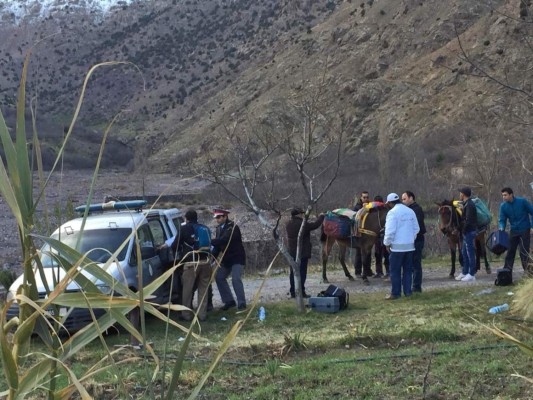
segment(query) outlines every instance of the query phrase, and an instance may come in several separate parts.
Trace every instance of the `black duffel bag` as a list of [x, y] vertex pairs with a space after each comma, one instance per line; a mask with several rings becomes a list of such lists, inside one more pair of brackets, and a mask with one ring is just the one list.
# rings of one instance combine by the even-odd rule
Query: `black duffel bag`
[[349, 295], [344, 289], [334, 285], [329, 285], [327, 289], [319, 293], [317, 297], [337, 297], [339, 300], [339, 309], [342, 310], [347, 308], [349, 303]]

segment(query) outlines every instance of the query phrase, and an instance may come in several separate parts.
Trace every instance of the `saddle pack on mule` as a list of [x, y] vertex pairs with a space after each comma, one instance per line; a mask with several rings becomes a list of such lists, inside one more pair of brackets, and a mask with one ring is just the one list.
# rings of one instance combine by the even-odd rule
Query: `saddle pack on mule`
[[330, 237], [337, 239], [341, 239], [348, 238], [352, 235], [354, 223], [355, 212], [349, 209], [337, 209], [332, 211], [328, 211], [325, 216], [323, 224], [323, 230], [324, 234]]

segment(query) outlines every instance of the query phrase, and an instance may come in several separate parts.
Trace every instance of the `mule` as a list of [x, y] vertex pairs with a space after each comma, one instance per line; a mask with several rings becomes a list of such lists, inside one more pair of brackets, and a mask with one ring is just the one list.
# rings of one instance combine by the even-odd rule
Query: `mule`
[[[463, 238], [462, 233], [462, 220], [456, 208], [451, 200], [444, 200], [440, 203], [435, 203], [439, 206], [438, 210], [439, 218], [439, 230], [445, 235], [447, 239], [451, 257], [451, 268], [449, 276], [451, 279], [455, 277], [456, 267], [455, 269], [457, 249], [459, 252], [459, 262], [462, 267], [463, 263], [462, 254], [461, 252]], [[476, 269], [480, 271], [481, 261], [483, 257], [485, 267], [487, 274], [491, 273], [490, 265], [487, 257], [487, 253], [485, 243], [486, 229], [479, 231], [475, 239], [476, 265]]]
[[376, 242], [376, 240], [384, 228], [386, 215], [389, 209], [387, 206], [380, 206], [369, 210], [359, 230], [360, 236], [354, 236], [341, 239], [327, 236], [322, 229], [321, 239], [322, 249], [322, 282], [329, 283], [326, 272], [328, 259], [334, 244], [337, 243], [339, 247], [339, 260], [346, 277], [351, 281], [354, 281], [354, 277], [350, 273], [346, 265], [346, 250], [349, 248], [359, 248], [361, 252], [363, 264], [363, 274], [361, 278], [367, 284], [369, 283], [365, 272], [371, 269], [372, 249]]

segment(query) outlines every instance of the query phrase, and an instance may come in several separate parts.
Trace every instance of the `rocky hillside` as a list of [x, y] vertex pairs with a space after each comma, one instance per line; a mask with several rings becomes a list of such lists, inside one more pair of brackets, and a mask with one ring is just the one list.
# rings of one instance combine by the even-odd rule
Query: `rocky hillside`
[[[112, 60], [127, 61], [133, 64], [99, 70], [90, 82], [81, 116], [82, 124], [101, 130], [118, 111], [124, 110], [119, 134], [129, 146], [136, 147], [137, 140], [148, 132], [157, 134], [159, 138], [168, 132], [154, 132], [152, 126], [162, 120], [172, 127], [196, 115], [196, 109], [214, 95], [230, 85], [248, 68], [264, 61], [283, 35], [296, 37], [329, 16], [337, 8], [337, 2], [329, 0], [279, 1], [227, 0], [139, 1], [119, 2], [105, 12], [90, 7], [94, 2], [55, 1], [44, 10], [42, 2], [26, 1], [25, 13], [14, 14], [6, 2], [0, 2], [0, 14], [3, 10], [0, 34], [4, 39], [0, 45], [2, 73], [0, 77], [1, 97], [4, 112], [8, 113], [14, 102], [24, 56], [29, 47], [40, 41], [35, 47], [29, 72], [28, 89], [30, 96], [37, 96], [41, 119], [52, 120], [56, 124], [64, 124], [71, 114], [85, 74], [91, 66], [99, 62]], [[161, 148], [161, 140], [156, 147]]]
[[[132, 156], [120, 162], [134, 168], [165, 172], [178, 170], [187, 160], [201, 156], [201, 144], [220, 141], [222, 124], [231, 120], [244, 120], [259, 116], [283, 115], [282, 100], [301, 92], [325, 76], [329, 103], [353, 117], [354, 123], [346, 138], [345, 161], [338, 185], [360, 187], [383, 191], [393, 186], [425, 188], [427, 197], [459, 183], [472, 184], [490, 193], [490, 187], [504, 182], [521, 185], [531, 180], [533, 143], [529, 133], [531, 60], [529, 6], [522, 0], [421, 0], [279, 0], [194, 0], [178, 1], [124, 1], [104, 13], [84, 8], [58, 7], [43, 17], [37, 10], [22, 18], [4, 12], [0, 35], [8, 39], [0, 42], [2, 112], [10, 113], [25, 51], [40, 39], [32, 57], [28, 86], [30, 94], [38, 98], [39, 119], [62, 129], [70, 114], [86, 70], [102, 60], [126, 60], [136, 64], [101, 70], [91, 79], [80, 125], [93, 129], [79, 136], [78, 147], [88, 142], [119, 110], [125, 110], [113, 134], [118, 144], [132, 150]], [[503, 154], [508, 154], [505, 167], [486, 172]]]

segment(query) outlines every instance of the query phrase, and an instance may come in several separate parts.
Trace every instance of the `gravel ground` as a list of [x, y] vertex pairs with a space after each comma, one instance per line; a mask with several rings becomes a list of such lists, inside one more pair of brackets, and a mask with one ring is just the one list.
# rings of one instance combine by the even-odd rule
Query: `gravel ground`
[[[321, 283], [321, 272], [311, 272], [307, 277], [306, 290], [310, 295], [316, 295], [330, 284], [342, 287], [350, 294], [351, 302], [356, 301], [356, 296], [367, 293], [382, 292], [384, 298], [390, 291], [391, 283], [383, 279], [369, 278], [370, 284], [366, 286], [361, 279], [350, 281], [345, 277], [341, 269], [328, 271], [329, 284]], [[452, 280], [448, 277], [449, 271], [449, 266], [433, 266], [423, 269], [423, 280], [422, 287], [423, 291], [440, 288], [465, 287], [472, 288], [473, 295], [489, 288], [494, 288], [495, 273], [487, 274], [484, 270], [476, 273], [476, 281], [469, 283]], [[289, 299], [288, 269], [286, 273], [279, 272], [272, 276], [267, 277], [260, 295], [259, 303], [264, 304], [271, 303]], [[265, 277], [253, 276], [245, 276], [244, 283], [247, 301], [251, 301]], [[214, 285], [214, 303], [215, 307], [221, 304], [216, 285]], [[514, 279], [517, 283], [524, 276], [523, 271], [514, 271]], [[318, 266], [310, 268], [311, 270], [318, 271]], [[500, 267], [493, 266], [493, 271]]]
[[[103, 171], [98, 178], [93, 197], [97, 201], [103, 201], [105, 196], [124, 195], [136, 195], [143, 192], [148, 195], [171, 194], [189, 194], [199, 193], [206, 184], [197, 180], [185, 179], [176, 176], [147, 174], [127, 174], [120, 172]], [[69, 199], [77, 206], [86, 200], [92, 177], [91, 171], [67, 171], [64, 175], [56, 174], [52, 177], [45, 197], [50, 210]], [[20, 271], [21, 260], [18, 234], [15, 221], [4, 200], [0, 196], [0, 268]], [[449, 269], [448, 264], [424, 269], [423, 289], [462, 286], [472, 286], [475, 290], [493, 286], [495, 274], [487, 275], [484, 270], [479, 272], [475, 283], [460, 283], [448, 278]], [[331, 283], [345, 288], [352, 297], [363, 293], [382, 292], [384, 296], [390, 291], [390, 283], [383, 280], [370, 278], [370, 284], [366, 285], [359, 279], [353, 282], [347, 280], [341, 270], [333, 265], [328, 272], [328, 277]], [[260, 303], [268, 303], [286, 299], [289, 288], [288, 270], [278, 271], [266, 279], [260, 298]], [[239, 221], [243, 234], [265, 236], [265, 232], [259, 226], [255, 219], [238, 209]], [[326, 288], [327, 284], [322, 284], [319, 266], [311, 266], [306, 285], [308, 294], [315, 295]], [[262, 276], [245, 276], [245, 288], [248, 301], [250, 301], [262, 282]], [[215, 284], [215, 306], [221, 303]], [[522, 272], [515, 273], [515, 280], [522, 278]], [[494, 262], [492, 266], [493, 272], [500, 266]]]

